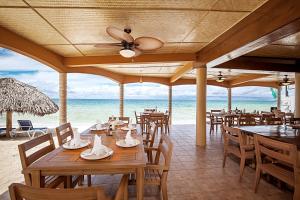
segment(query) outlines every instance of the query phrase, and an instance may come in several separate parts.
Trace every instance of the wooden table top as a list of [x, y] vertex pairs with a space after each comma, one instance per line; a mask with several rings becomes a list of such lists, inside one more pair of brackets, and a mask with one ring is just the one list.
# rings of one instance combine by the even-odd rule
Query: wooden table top
[[298, 150], [300, 150], [300, 130], [298, 129], [293, 129], [292, 127], [283, 125], [260, 125], [256, 126], [240, 126], [238, 127], [239, 129], [247, 134], [256, 134], [271, 138], [277, 140], [297, 145]]
[[[141, 143], [138, 146], [130, 148], [122, 148], [117, 146], [115, 136], [106, 136], [106, 134], [101, 134], [103, 144], [113, 149], [114, 153], [111, 157], [99, 160], [85, 160], [80, 157], [80, 153], [88, 148], [88, 147], [83, 148], [75, 150], [69, 150], [65, 149], [61, 146], [56, 149], [32, 164], [25, 170], [29, 172], [33, 170], [57, 170], [69, 171], [80, 170], [89, 170], [93, 171], [102, 170], [124, 169], [140, 167], [144, 167], [146, 164], [146, 157], [144, 152], [144, 148], [141, 135], [133, 134], [133, 137], [140, 140]], [[82, 135], [82, 139], [95, 135], [96, 134], [86, 133]], [[118, 134], [125, 136], [126, 132], [119, 131]]]

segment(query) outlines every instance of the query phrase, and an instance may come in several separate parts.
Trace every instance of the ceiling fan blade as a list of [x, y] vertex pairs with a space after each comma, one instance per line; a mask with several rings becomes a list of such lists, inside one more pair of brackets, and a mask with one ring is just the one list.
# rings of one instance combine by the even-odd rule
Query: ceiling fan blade
[[136, 38], [134, 42], [136, 44], [136, 48], [137, 48], [141, 50], [147, 51], [148, 50], [153, 50], [161, 48], [163, 46], [163, 42], [158, 39], [150, 37], [138, 37], [140, 38]]
[[134, 48], [135, 56], [133, 57], [136, 57], [142, 54], [142, 51], [136, 48]]
[[110, 26], [106, 28], [106, 32], [112, 37], [117, 40], [121, 41], [125, 40], [126, 42], [131, 43], [134, 41], [133, 37], [129, 34], [120, 29], [117, 28], [112, 26]]
[[97, 43], [99, 44], [95, 44], [94, 47], [101, 48], [113, 47], [118, 46], [116, 47], [120, 47], [123, 45], [120, 43]]

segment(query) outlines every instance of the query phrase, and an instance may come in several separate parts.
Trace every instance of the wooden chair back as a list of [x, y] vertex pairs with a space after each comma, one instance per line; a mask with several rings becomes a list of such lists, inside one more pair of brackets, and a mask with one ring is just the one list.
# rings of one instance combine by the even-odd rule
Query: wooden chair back
[[[55, 149], [55, 145], [51, 134], [47, 134], [43, 135], [28, 141], [22, 144], [18, 145], [19, 153], [22, 167], [23, 171], [25, 169], [34, 162], [48, 153], [54, 150]], [[27, 185], [31, 185], [31, 179], [30, 175], [25, 173], [24, 175], [25, 181]], [[35, 151], [30, 154], [27, 152], [34, 149]], [[37, 150], [35, 149], [40, 148]]]
[[267, 125], [282, 125], [283, 123], [282, 118], [277, 117], [274, 117], [270, 118], [266, 118], [265, 120]]
[[233, 115], [227, 115], [229, 116], [224, 116], [223, 124], [226, 126], [229, 126], [230, 127], [234, 125], [235, 123], [235, 116]]
[[74, 200], [108, 200], [111, 198], [108, 198], [105, 194], [104, 190], [98, 187], [79, 188], [77, 189], [56, 189], [36, 188], [17, 183], [14, 183], [9, 186], [9, 191], [11, 199], [12, 200], [24, 200], [22, 199], [31, 200], [54, 200], [52, 199], [59, 200], [71, 199]]
[[160, 155], [162, 154], [164, 158], [164, 171], [168, 171], [170, 167], [172, 154], [173, 150], [173, 144], [169, 136], [164, 134], [161, 137], [159, 145], [158, 150], [155, 157], [155, 164], [159, 164], [160, 160]]
[[146, 140], [145, 145], [146, 143], [147, 147], [153, 147], [155, 140], [158, 128], [156, 124], [153, 122], [152, 121], [149, 125], [148, 131], [149, 130], [148, 134], [146, 136]]
[[130, 117], [119, 117], [119, 120], [124, 122], [125, 124], [129, 124], [130, 120]]
[[68, 138], [69, 137], [73, 138], [74, 134], [73, 136], [73, 130], [70, 123], [67, 123], [63, 124], [58, 127], [56, 127], [55, 131], [56, 131], [58, 142], [60, 146], [67, 142]]
[[272, 139], [258, 135], [255, 135], [254, 138], [255, 147], [257, 159], [258, 164], [262, 164], [262, 156], [265, 155], [278, 161], [282, 161], [289, 164], [294, 166], [295, 168], [297, 165], [297, 149], [296, 145], [283, 142]]
[[300, 118], [291, 118], [291, 120], [292, 124], [297, 125], [295, 124], [300, 124]]
[[147, 108], [143, 110], [145, 111], [143, 112], [155, 112], [157, 110], [155, 109], [151, 109]]
[[224, 137], [224, 142], [227, 144], [225, 145], [229, 145], [230, 141], [234, 143], [239, 145], [239, 147], [240, 151], [247, 150], [247, 146], [249, 143], [245, 134], [243, 134], [239, 128], [230, 127], [226, 126], [223, 126], [224, 133], [223, 131]]
[[135, 110], [134, 112], [135, 114], [136, 124], [140, 124], [141, 122], [141, 116], [139, 114], [138, 116]]
[[241, 126], [252, 126], [257, 125], [257, 123], [255, 119], [255, 116], [250, 114], [242, 114], [238, 119], [238, 125]]

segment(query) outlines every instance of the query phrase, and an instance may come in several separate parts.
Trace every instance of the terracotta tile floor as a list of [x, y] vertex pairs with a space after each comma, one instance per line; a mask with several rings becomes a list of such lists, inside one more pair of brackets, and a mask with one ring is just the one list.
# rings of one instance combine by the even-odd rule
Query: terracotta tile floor
[[[191, 199], [198, 199], [213, 200], [217, 199], [224, 200], [228, 199], [232, 200], [237, 199], [255, 200], [266, 199], [276, 199], [280, 200], [287, 199], [292, 199], [292, 193], [290, 192], [281, 190], [261, 179], [257, 194], [253, 193], [253, 183], [255, 174], [253, 169], [246, 167], [244, 173], [243, 180], [239, 183], [239, 163], [231, 159], [227, 159], [226, 167], [222, 169], [222, 163], [223, 147], [220, 133], [209, 135], [207, 137], [207, 145], [205, 148], [195, 147], [195, 125], [174, 125], [170, 133], [174, 146], [171, 168], [168, 178], [168, 189], [169, 199], [184, 200]], [[94, 176], [92, 181], [94, 186], [99, 185], [103, 186], [109, 194], [114, 194], [118, 185], [120, 178], [118, 175], [106, 175], [104, 176]], [[154, 186], [150, 187], [145, 187], [145, 199], [149, 200], [156, 199], [160, 199], [160, 194], [158, 188]], [[135, 199], [135, 190], [134, 186], [129, 186], [129, 195], [130, 199]], [[6, 199], [8, 198], [1, 194], [0, 199]]]

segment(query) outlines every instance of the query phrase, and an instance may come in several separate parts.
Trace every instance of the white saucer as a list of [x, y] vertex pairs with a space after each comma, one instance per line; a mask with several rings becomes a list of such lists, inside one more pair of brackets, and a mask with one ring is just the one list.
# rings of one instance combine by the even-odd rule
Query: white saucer
[[87, 146], [91, 143], [87, 140], [81, 140], [80, 145], [78, 146], [70, 145], [71, 143], [71, 141], [69, 141], [62, 145], [64, 147], [62, 148], [73, 150], [82, 148]]
[[108, 151], [103, 154], [98, 155], [94, 154], [90, 155], [88, 154], [90, 153], [92, 149], [88, 149], [82, 152], [81, 151], [80, 157], [87, 160], [97, 160], [105, 158], [111, 156], [113, 154], [113, 150], [112, 149], [107, 147]]
[[134, 144], [126, 144], [125, 139], [121, 139], [123, 140], [118, 140], [116, 143], [117, 146], [122, 147], [128, 148], [133, 147], [134, 147], [140, 144], [140, 141], [136, 139], [132, 139], [135, 141]]

